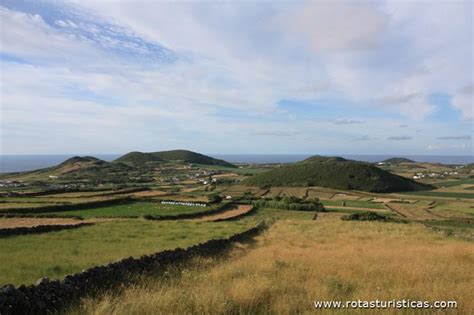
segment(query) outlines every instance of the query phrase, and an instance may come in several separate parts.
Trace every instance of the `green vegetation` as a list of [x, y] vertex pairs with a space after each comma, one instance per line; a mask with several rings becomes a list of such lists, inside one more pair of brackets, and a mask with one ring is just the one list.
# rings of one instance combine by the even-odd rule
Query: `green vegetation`
[[257, 207], [262, 208], [266, 207], [267, 208], [271, 208], [288, 210], [307, 211], [316, 211], [321, 212], [325, 211], [324, 207], [319, 201], [319, 199], [306, 199], [304, 200], [300, 198], [293, 196], [286, 196], [282, 198], [276, 198], [273, 200], [265, 199], [254, 201], [253, 200], [253, 204]]
[[403, 192], [403, 194], [416, 195], [424, 196], [437, 197], [449, 198], [466, 199], [474, 199], [474, 193], [470, 193], [466, 192], [467, 193], [457, 192], [450, 192], [430, 191], [418, 191], [414, 192]]
[[52, 212], [42, 213], [46, 215], [51, 214], [56, 214], [60, 216], [65, 215], [72, 215], [79, 216], [84, 218], [103, 217], [138, 217], [146, 215], [174, 215], [200, 212], [213, 209], [210, 207], [196, 207], [180, 205], [174, 205], [162, 204], [158, 202], [135, 202], [135, 203], [116, 205], [112, 205], [98, 208], [81, 210], [76, 210], [56, 212]]
[[400, 157], [394, 157], [382, 161], [382, 162], [392, 164], [410, 163], [417, 163], [414, 161], [406, 158]]
[[357, 201], [349, 200], [340, 201], [330, 200], [325, 200], [321, 201], [324, 206], [330, 206], [353, 207], [366, 208], [381, 209], [385, 209], [382, 203], [373, 202], [367, 201], [361, 201], [355, 200]]
[[424, 222], [425, 225], [436, 230], [442, 231], [448, 236], [457, 236], [472, 240], [474, 239], [472, 231], [474, 230], [474, 221], [470, 220], [465, 220], [461, 221], [457, 220], [446, 220], [442, 221], [438, 220], [436, 221], [428, 221]]
[[149, 153], [146, 153], [134, 151], [126, 154], [122, 156], [115, 160], [113, 161], [116, 162], [128, 164], [142, 164], [150, 162], [156, 162], [163, 161], [162, 159]]
[[402, 220], [387, 216], [378, 213], [367, 211], [363, 212], [355, 212], [341, 217], [342, 220], [353, 221], [371, 221], [392, 222], [402, 222], [406, 223], [406, 221], [402, 221]]
[[37, 279], [46, 276], [52, 279], [57, 279], [93, 266], [105, 264], [131, 256], [135, 257], [177, 247], [185, 247], [214, 238], [224, 238], [249, 228], [253, 221], [208, 223], [204, 222], [170, 221], [150, 221], [129, 219], [98, 223], [92, 226], [69, 230], [32, 235], [14, 236], [0, 239], [0, 286], [10, 283], [15, 285], [35, 283]]
[[457, 180], [452, 180], [436, 182], [431, 185], [433, 185], [437, 187], [451, 187], [466, 184], [474, 184], [474, 179], [461, 179]]
[[324, 162], [346, 162], [351, 161], [344, 158], [335, 156], [333, 157], [328, 157], [324, 156], [314, 155], [298, 163], [305, 163]]
[[428, 189], [432, 187], [430, 186], [418, 183], [406, 178], [392, 174], [388, 172], [366, 163], [352, 162], [311, 162], [299, 163], [274, 169], [264, 173], [256, 175], [244, 181], [245, 185], [262, 187], [271, 186], [317, 186], [337, 189], [350, 190], [359, 190], [373, 192], [384, 192], [407, 191]]
[[170, 151], [164, 151], [148, 153], [136, 152], [131, 152], [115, 160], [114, 162], [124, 162], [134, 164], [138, 164], [146, 162], [155, 161], [179, 161], [187, 163], [191, 163], [207, 165], [217, 165], [229, 167], [235, 167], [234, 165], [225, 161], [213, 158], [205, 155], [190, 151], [184, 150], [172, 150]]

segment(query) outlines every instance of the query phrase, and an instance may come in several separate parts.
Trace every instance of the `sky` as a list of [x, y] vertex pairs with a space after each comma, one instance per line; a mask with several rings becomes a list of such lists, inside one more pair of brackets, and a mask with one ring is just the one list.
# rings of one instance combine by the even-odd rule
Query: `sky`
[[345, 154], [474, 155], [473, 134], [474, 127], [473, 1], [467, 1], [248, 1], [42, 1], [0, 0], [0, 154], [52, 154], [125, 153], [133, 150], [146, 152], [173, 149], [187, 149], [205, 153], [250, 154]]

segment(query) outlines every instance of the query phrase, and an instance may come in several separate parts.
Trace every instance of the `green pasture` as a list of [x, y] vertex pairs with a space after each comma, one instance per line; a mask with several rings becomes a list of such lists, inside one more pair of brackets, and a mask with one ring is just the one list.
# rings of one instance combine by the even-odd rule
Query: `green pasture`
[[211, 210], [213, 207], [202, 207], [194, 206], [174, 205], [162, 204], [159, 202], [134, 202], [134, 203], [114, 205], [105, 206], [103, 207], [80, 210], [60, 211], [43, 213], [46, 215], [48, 214], [67, 215], [76, 215], [84, 218], [105, 217], [138, 217], [146, 215], [170, 215], [187, 214], [201, 212]]

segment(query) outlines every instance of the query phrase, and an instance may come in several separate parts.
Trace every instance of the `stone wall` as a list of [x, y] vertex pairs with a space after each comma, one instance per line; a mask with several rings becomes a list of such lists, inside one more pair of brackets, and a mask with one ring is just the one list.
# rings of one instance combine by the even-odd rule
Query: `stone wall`
[[10, 228], [0, 229], [0, 238], [5, 237], [17, 235], [32, 234], [43, 233], [78, 228], [86, 226], [90, 226], [95, 223], [78, 223], [80, 224], [57, 225], [40, 225], [32, 227], [22, 227]]
[[48, 314], [57, 312], [85, 296], [92, 296], [109, 289], [131, 282], [137, 275], [155, 274], [169, 266], [185, 263], [198, 256], [213, 256], [224, 253], [231, 248], [234, 243], [248, 241], [265, 229], [266, 224], [262, 223], [255, 227], [225, 239], [210, 240], [206, 242], [183, 249], [178, 248], [136, 258], [131, 257], [103, 266], [94, 267], [79, 273], [67, 276], [62, 280], [56, 280], [50, 281], [46, 278], [38, 281], [37, 285], [15, 287], [11, 285], [6, 285], [0, 289], [0, 314], [4, 315], [17, 314]]

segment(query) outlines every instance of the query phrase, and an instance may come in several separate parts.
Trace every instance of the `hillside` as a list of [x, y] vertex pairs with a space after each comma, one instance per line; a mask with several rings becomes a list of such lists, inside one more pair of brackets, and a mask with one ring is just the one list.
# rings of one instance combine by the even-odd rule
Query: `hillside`
[[164, 160], [150, 153], [146, 153], [135, 151], [126, 154], [122, 156], [115, 160], [113, 161], [116, 162], [128, 164], [142, 164], [150, 162], [159, 162]]
[[149, 153], [152, 155], [166, 161], [182, 161], [188, 163], [200, 164], [207, 165], [216, 165], [230, 167], [235, 167], [234, 165], [223, 160], [213, 158], [205, 155], [190, 151], [184, 150], [173, 150], [169, 151], [164, 151]]
[[39, 170], [40, 172], [45, 170], [49, 172], [53, 175], [73, 175], [74, 177], [79, 176], [82, 178], [101, 176], [129, 170], [130, 167], [122, 164], [115, 164], [104, 161], [94, 157], [88, 156], [83, 157], [75, 156], [63, 162], [57, 166], [47, 169]]
[[216, 159], [205, 155], [190, 151], [184, 150], [173, 150], [169, 151], [163, 151], [146, 153], [134, 151], [126, 154], [113, 161], [128, 164], [141, 164], [149, 162], [169, 161], [178, 161], [188, 163], [200, 164], [205, 165], [216, 165], [228, 167], [235, 167], [234, 165], [223, 160]]
[[99, 166], [107, 164], [108, 162], [102, 160], [91, 156], [85, 156], [83, 157], [79, 156], [75, 156], [73, 157], [68, 159], [61, 163], [57, 166], [55, 167], [56, 169], [60, 168], [69, 169], [67, 168], [74, 169], [83, 168], [95, 166]]
[[299, 163], [271, 170], [267, 172], [256, 175], [244, 181], [243, 183], [250, 186], [316, 186], [346, 190], [357, 190], [373, 192], [384, 192], [407, 191], [430, 189], [431, 186], [424, 185], [388, 172], [366, 163], [354, 162], [313, 162]]
[[406, 158], [400, 157], [394, 157], [382, 161], [380, 162], [392, 164], [409, 163], [417, 163], [414, 161]]
[[344, 158], [335, 156], [331, 157], [315, 155], [304, 160], [299, 162], [299, 163], [303, 163], [322, 162], [346, 162], [350, 160], [348, 160]]

